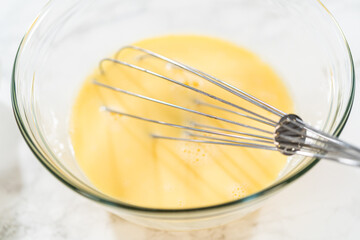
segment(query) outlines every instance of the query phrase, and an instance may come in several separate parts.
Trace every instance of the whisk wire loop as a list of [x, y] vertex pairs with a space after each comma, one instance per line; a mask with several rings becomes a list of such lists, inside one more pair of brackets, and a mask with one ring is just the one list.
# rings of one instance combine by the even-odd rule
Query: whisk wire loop
[[[103, 64], [108, 61], [154, 76], [190, 90], [210, 98], [241, 111], [240, 112], [220, 106], [195, 99], [194, 103], [204, 107], [215, 109], [237, 115], [257, 122], [273, 128], [273, 131], [266, 130], [258, 127], [210, 114], [188, 108], [115, 87], [104, 83], [94, 79], [93, 83], [98, 86], [135, 97], [205, 117], [215, 119], [219, 121], [262, 133], [256, 134], [248, 132], [207, 125], [202, 123], [190, 122], [190, 126], [166, 122], [148, 118], [123, 112], [105, 106], [101, 107], [104, 111], [139, 120], [184, 130], [182, 137], [163, 136], [155, 133], [150, 134], [152, 138], [157, 139], [192, 142], [198, 143], [222, 145], [278, 151], [286, 155], [298, 155], [306, 157], [321, 158], [332, 160], [345, 164], [360, 167], [360, 150], [359, 148], [321, 131], [307, 124], [295, 114], [287, 114], [226, 82], [208, 74], [184, 64], [148, 50], [134, 46], [125, 46], [116, 53], [115, 58], [105, 58], [99, 64], [100, 74], [105, 75], [106, 73]], [[258, 113], [197, 88], [193, 87], [171, 78], [155, 72], [143, 67], [118, 59], [123, 50], [131, 50], [138, 51], [148, 57], [152, 57], [200, 77], [224, 90], [261, 108], [280, 118], [279, 121], [275, 121]]]

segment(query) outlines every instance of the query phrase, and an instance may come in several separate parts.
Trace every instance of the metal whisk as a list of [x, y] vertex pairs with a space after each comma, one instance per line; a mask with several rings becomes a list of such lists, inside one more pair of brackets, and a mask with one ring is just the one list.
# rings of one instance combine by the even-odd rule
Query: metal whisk
[[[263, 134], [255, 134], [196, 123], [189, 125], [181, 125], [148, 118], [119, 111], [106, 106], [101, 107], [104, 110], [116, 114], [139, 120], [181, 129], [187, 131], [189, 137], [184, 138], [152, 134], [152, 138], [193, 142], [208, 144], [217, 144], [261, 149], [278, 151], [285, 155], [297, 155], [327, 159], [336, 161], [347, 165], [360, 166], [360, 149], [335, 137], [329, 135], [310, 126], [302, 121], [300, 117], [294, 114], [287, 114], [224, 81], [184, 64], [148, 50], [134, 46], [126, 46], [119, 50], [114, 59], [112, 58], [105, 58], [99, 64], [101, 74], [105, 74], [103, 63], [108, 61], [143, 72], [188, 89], [213, 99], [221, 103], [231, 107], [230, 109], [208, 103], [200, 102], [198, 103], [220, 110], [236, 114], [241, 116], [273, 127], [273, 131], [269, 131], [236, 121], [231, 120], [177, 105], [139, 94], [115, 87], [104, 83], [94, 79], [93, 83], [101, 87], [163, 105], [202, 116], [237, 125], [247, 129], [257, 130]], [[259, 107], [267, 111], [276, 116], [279, 120], [275, 121], [258, 113], [228, 101], [222, 98], [176, 80], [128, 62], [117, 60], [117, 56], [125, 49], [136, 51], [147, 57], [152, 57], [202, 78], [218, 87]]]

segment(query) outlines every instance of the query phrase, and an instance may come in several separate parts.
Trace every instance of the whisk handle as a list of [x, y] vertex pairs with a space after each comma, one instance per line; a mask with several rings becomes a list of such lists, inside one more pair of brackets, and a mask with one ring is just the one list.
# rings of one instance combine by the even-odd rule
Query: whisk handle
[[330, 142], [332, 143], [327, 146], [328, 150], [328, 152], [322, 157], [325, 159], [336, 161], [343, 164], [347, 165], [360, 167], [360, 148], [354, 146], [348, 143], [338, 139], [335, 139], [339, 142], [338, 143]]
[[306, 130], [314, 133], [319, 136], [322, 140], [322, 147], [324, 150], [319, 152], [318, 149], [312, 152], [314, 157], [318, 157], [324, 159], [331, 160], [347, 165], [353, 166], [360, 167], [360, 148], [353, 145], [316, 129], [302, 122]]

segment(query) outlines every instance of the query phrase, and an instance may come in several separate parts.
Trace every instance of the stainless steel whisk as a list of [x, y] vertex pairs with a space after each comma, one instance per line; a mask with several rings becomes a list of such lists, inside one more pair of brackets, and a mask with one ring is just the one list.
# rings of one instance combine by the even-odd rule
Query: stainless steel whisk
[[[142, 99], [164, 105], [184, 111], [225, 122], [260, 132], [262, 134], [254, 134], [247, 132], [243, 132], [196, 123], [192, 123], [190, 126], [171, 123], [152, 119], [119, 111], [106, 106], [101, 107], [106, 111], [135, 119], [177, 128], [187, 130], [189, 138], [184, 138], [151, 134], [153, 138], [211, 144], [217, 144], [261, 149], [278, 151], [285, 155], [298, 155], [333, 160], [345, 164], [355, 166], [360, 166], [360, 149], [335, 137], [329, 135], [310, 126], [302, 121], [300, 117], [294, 114], [287, 114], [226, 82], [201, 71], [179, 62], [142, 48], [134, 46], [126, 46], [119, 50], [114, 59], [112, 58], [105, 58], [99, 64], [101, 74], [105, 74], [103, 63], [108, 61], [143, 72], [188, 89], [206, 96], [231, 107], [237, 111], [219, 106], [199, 101], [196, 103], [235, 114], [273, 127], [273, 131], [269, 131], [250, 125], [184, 107], [132, 92], [106, 84], [94, 79], [93, 83], [101, 87]], [[117, 60], [117, 56], [125, 49], [136, 51], [148, 57], [152, 57], [202, 78], [211, 83], [273, 114], [279, 118], [278, 122], [262, 115], [204, 91], [137, 65], [123, 61]]]

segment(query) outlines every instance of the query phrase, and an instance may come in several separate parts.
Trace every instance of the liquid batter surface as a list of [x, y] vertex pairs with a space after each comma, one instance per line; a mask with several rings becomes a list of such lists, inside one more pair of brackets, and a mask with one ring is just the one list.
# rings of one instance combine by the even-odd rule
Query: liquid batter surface
[[[161, 79], [111, 62], [103, 62], [103, 74], [98, 70], [88, 77], [81, 89], [73, 107], [70, 133], [76, 159], [80, 167], [95, 187], [104, 193], [127, 203], [146, 207], [163, 208], [186, 208], [213, 205], [237, 199], [256, 192], [272, 184], [286, 163], [286, 158], [277, 152], [237, 147], [151, 138], [151, 134], [197, 139], [197, 137], [189, 135], [186, 131], [139, 120], [101, 110], [101, 106], [107, 106], [119, 111], [157, 120], [178, 124], [193, 126], [194, 122], [233, 130], [268, 136], [264, 133], [214, 119], [201, 116], [147, 101], [97, 86], [92, 83], [92, 79], [129, 91], [206, 113], [216, 115], [231, 120], [273, 131], [270, 127], [229, 112], [225, 112], [199, 103], [207, 103], [236, 110], [212, 99]], [[141, 41], [134, 44], [187, 64], [227, 82], [286, 112], [292, 112], [292, 102], [285, 87], [273, 70], [253, 53], [223, 40], [201, 36], [165, 36]], [[185, 84], [205, 91], [266, 116], [273, 117], [267, 113], [241, 99], [190, 73], [133, 50], [123, 50], [116, 58], [143, 67], [181, 82]]]

